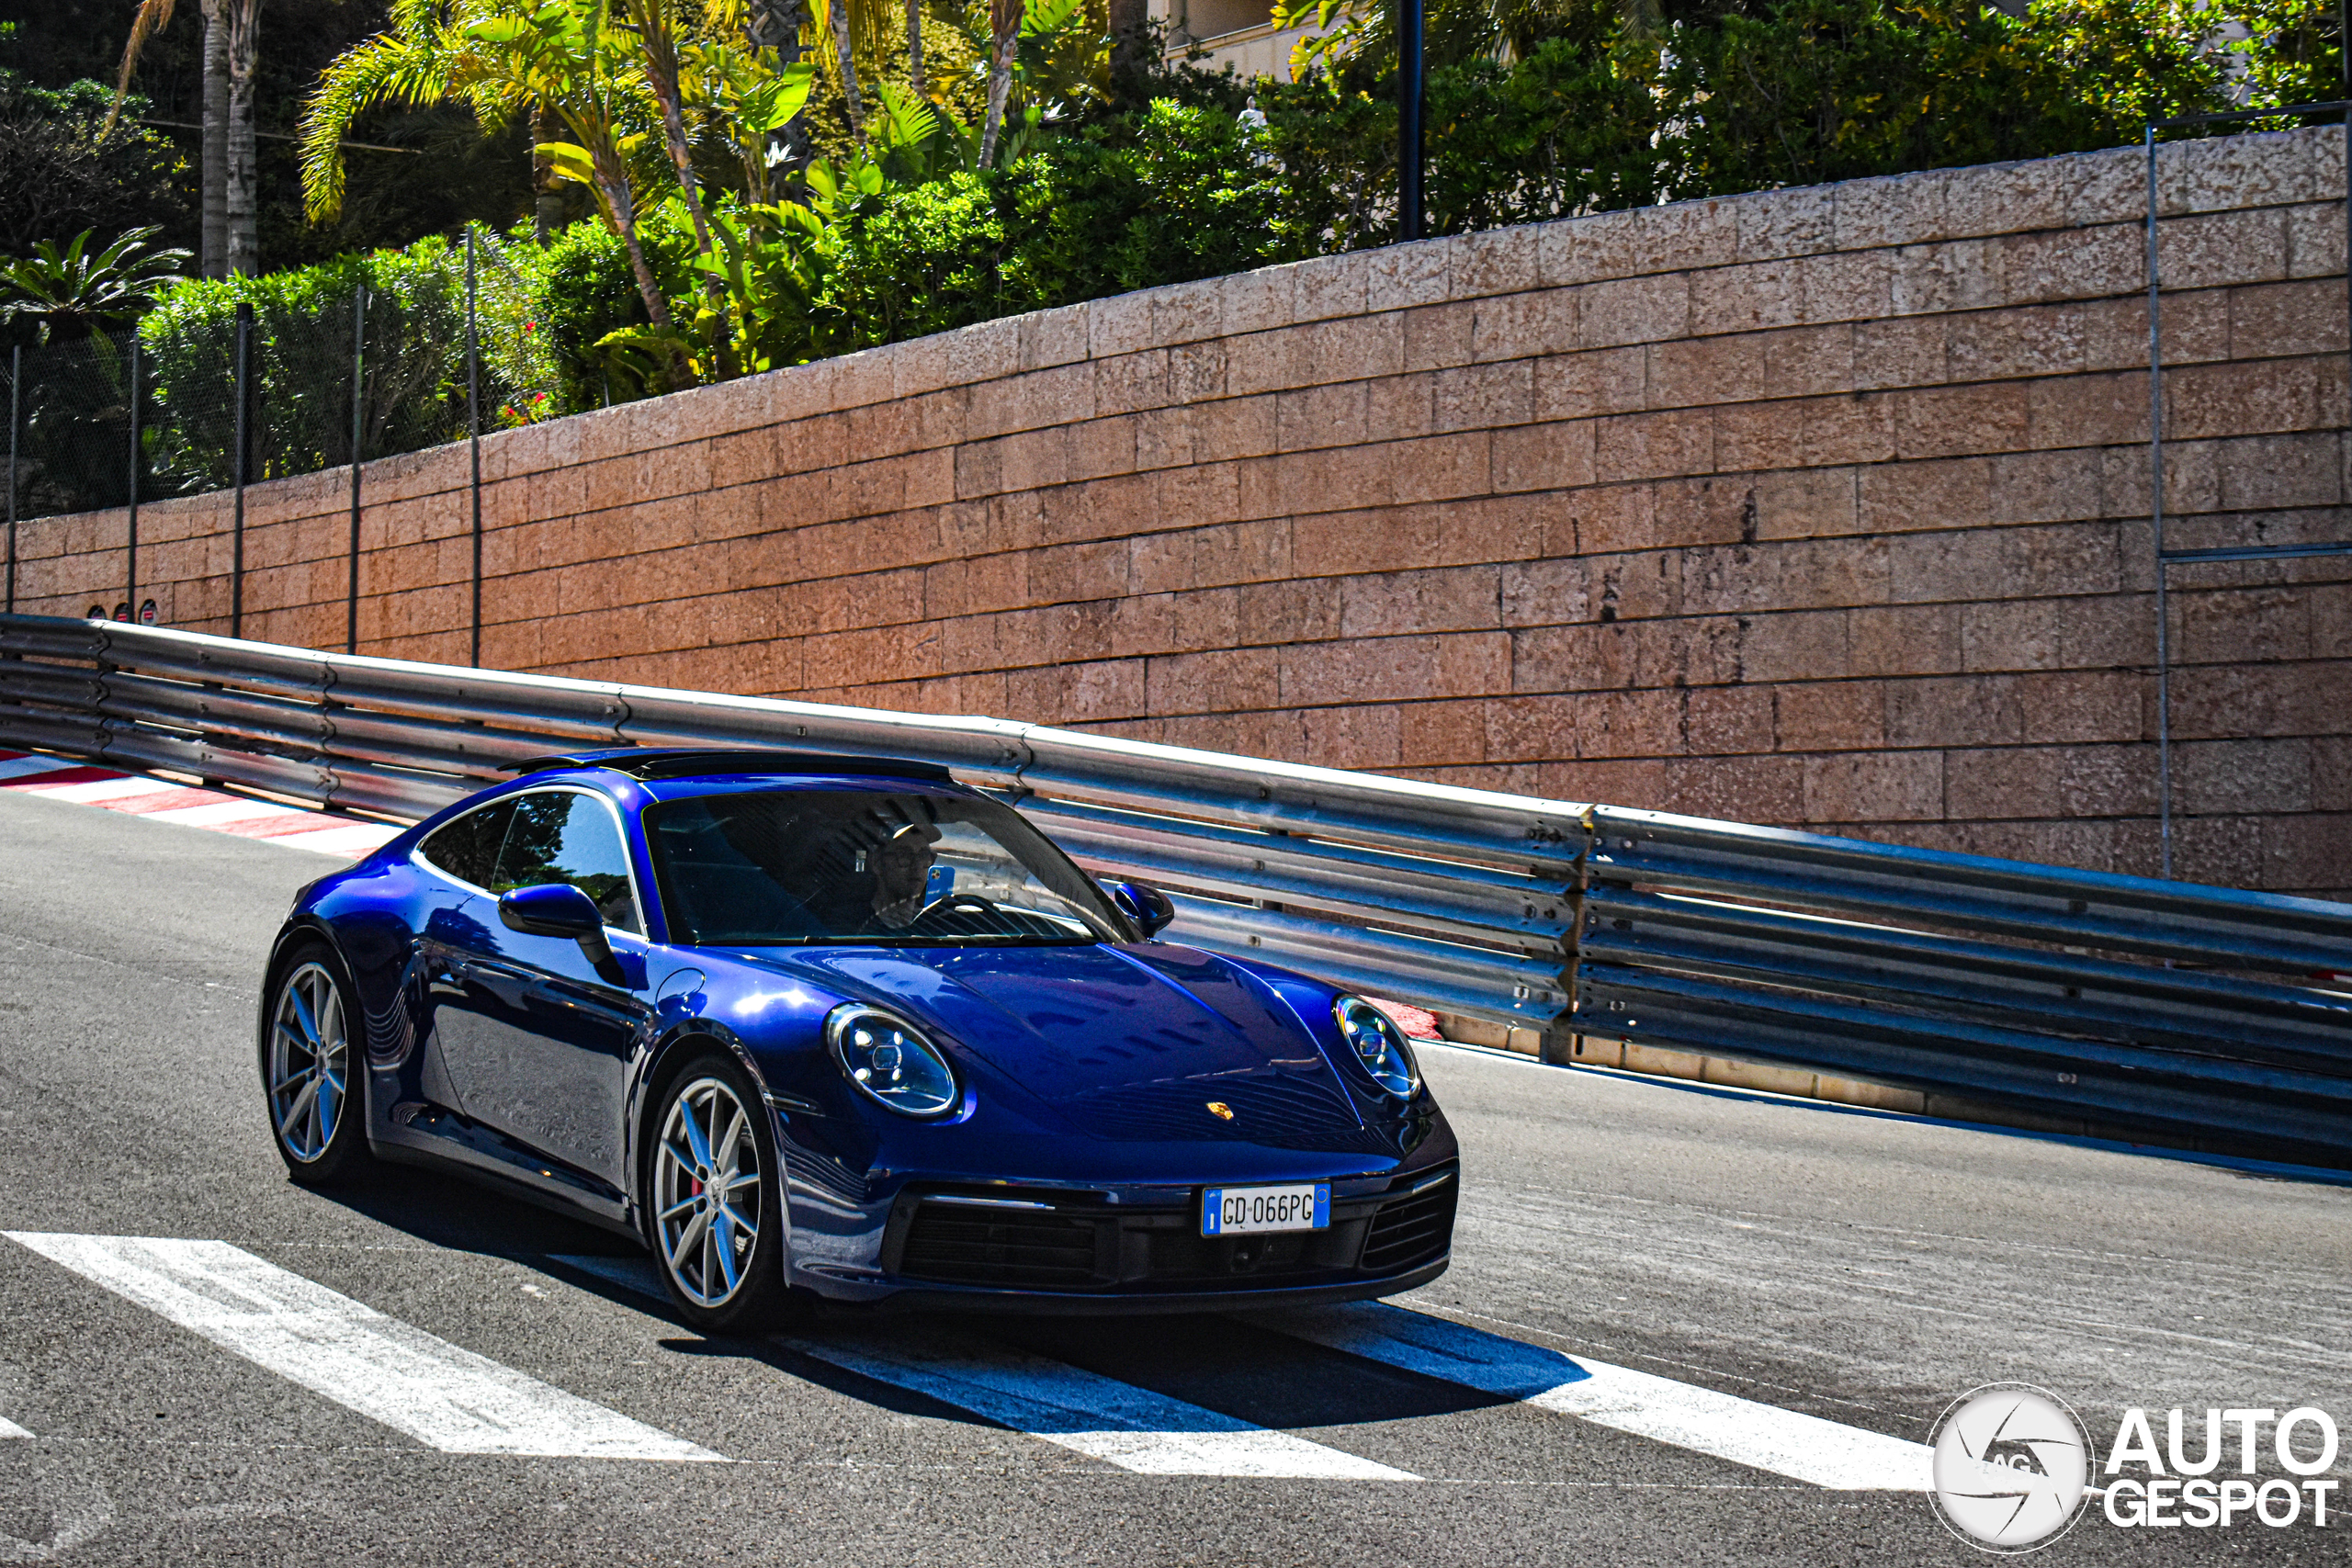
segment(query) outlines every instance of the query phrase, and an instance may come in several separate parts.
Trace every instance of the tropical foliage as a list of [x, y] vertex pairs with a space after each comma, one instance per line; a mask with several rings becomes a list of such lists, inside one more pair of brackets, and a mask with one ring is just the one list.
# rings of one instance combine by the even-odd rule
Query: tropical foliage
[[186, 250], [149, 248], [158, 229], [146, 227], [130, 230], [108, 244], [93, 245], [95, 231], [85, 230], [62, 246], [49, 240], [37, 243], [30, 256], [0, 264], [0, 340], [42, 345], [82, 339], [105, 329], [130, 322], [147, 311], [192, 257]]
[[[2020, 17], [1963, 0], [1756, 0], [1693, 6], [1551, 1], [1544, 10], [1443, 0], [1430, 11], [1432, 71], [1427, 97], [1429, 228], [1441, 232], [1689, 197], [2088, 150], [2138, 141], [2147, 118], [2335, 96], [2334, 0], [2041, 0]], [[1386, 10], [1353, 14], [1328, 0], [1302, 0], [1283, 19], [1317, 28], [1294, 52], [1299, 80], [1261, 94], [1299, 219], [1350, 246], [1393, 239], [1396, 96]]]
[[[311, 215], [330, 221], [349, 196], [344, 157], [371, 117], [397, 110], [461, 115], [533, 171], [533, 203], [506, 233], [472, 231], [487, 423], [505, 425], [820, 358], [1022, 311], [1394, 239], [1398, 86], [1385, 3], [1297, 0], [1283, 19], [1310, 25], [1288, 79], [1243, 82], [1176, 65], [1112, 77], [1107, 0], [389, 0], [386, 28], [333, 60], [308, 99], [300, 173]], [[1431, 0], [1426, 210], [1436, 233], [1742, 191], [2132, 142], [2147, 118], [2332, 96], [2342, 63], [2333, 0], [2037, 0], [2019, 17], [1964, 0]], [[159, 302], [139, 327], [160, 404], [148, 438], [151, 468], [171, 487], [218, 484], [228, 472], [227, 385], [239, 303], [254, 307], [263, 474], [342, 462], [349, 457], [351, 321], [359, 287], [368, 289], [364, 451], [373, 454], [448, 437], [462, 421], [464, 244], [443, 236], [286, 273], [162, 288], [166, 255], [105, 228], [43, 250], [0, 281], [9, 329], [27, 341], [93, 333]]]
[[[83, 80], [54, 90], [38, 86], [13, 71], [0, 70], [0, 254], [27, 255], [34, 244], [88, 228], [116, 235], [131, 227], [183, 219], [186, 209], [176, 187], [182, 161], [168, 139], [134, 122], [145, 110], [143, 101], [133, 99], [132, 118], [107, 127], [109, 96], [101, 84]], [[9, 28], [0, 25], [0, 42]]]
[[[1311, 25], [1288, 80], [1241, 84], [1175, 71], [1114, 94], [1100, 0], [971, 0], [957, 11], [871, 0], [809, 0], [778, 30], [776, 0], [394, 0], [393, 28], [330, 67], [311, 107], [305, 173], [322, 215], [337, 197], [337, 140], [374, 104], [464, 101], [486, 128], [528, 121], [545, 181], [585, 191], [623, 267], [592, 239], [540, 228], [577, 275], [541, 274], [571, 304], [544, 310], [569, 392], [623, 396], [717, 379], [1019, 310], [1394, 238], [1396, 104], [1390, 6], [1343, 0], [1288, 0], [1281, 20]], [[2135, 139], [2146, 118], [2309, 97], [2325, 89], [2339, 59], [2324, 0], [2040, 0], [2020, 17], [1963, 0], [1435, 0], [1431, 10], [1427, 212], [1439, 232], [1776, 186], [2097, 148]], [[634, 305], [610, 287], [625, 272]]]

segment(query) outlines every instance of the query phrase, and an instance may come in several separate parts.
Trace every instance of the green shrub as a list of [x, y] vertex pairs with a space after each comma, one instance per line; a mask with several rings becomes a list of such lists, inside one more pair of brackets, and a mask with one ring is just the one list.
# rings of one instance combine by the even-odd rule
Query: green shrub
[[348, 462], [352, 453], [352, 366], [355, 294], [367, 282], [364, 452], [370, 457], [417, 449], [455, 438], [465, 430], [462, 259], [437, 235], [411, 246], [256, 277], [189, 281], [172, 289], [141, 324], [140, 334], [150, 374], [149, 465], [159, 490], [197, 491], [233, 482], [235, 317], [240, 302], [254, 307], [251, 480], [304, 472]]
[[[1775, 0], [1669, 9], [1675, 19], [1646, 38], [1625, 28], [1618, 0], [1580, 0], [1550, 17], [1551, 32], [1508, 67], [1482, 56], [1432, 68], [1426, 91], [1426, 231], [1448, 232], [1678, 199], [2060, 153], [2137, 142], [2144, 119], [2228, 107], [2232, 73], [2243, 62], [2268, 102], [2292, 101], [2297, 93], [2335, 91], [2314, 0], [2041, 0], [2022, 21], [1965, 0]], [[1389, 61], [1363, 55], [1308, 82], [1261, 84], [1292, 232], [1334, 249], [1385, 243], [1396, 235], [1396, 75]], [[2226, 19], [2256, 28], [2235, 60], [2214, 29]]]
[[862, 344], [899, 341], [1004, 315], [1263, 265], [1293, 254], [1274, 226], [1280, 193], [1255, 126], [1220, 110], [1156, 99], [1139, 115], [1103, 121], [1056, 141], [999, 171], [960, 171], [923, 186], [868, 198], [851, 209], [824, 303], [849, 317]]
[[[486, 323], [495, 310], [501, 325], [485, 328], [485, 354], [499, 361], [508, 383], [548, 395], [526, 415], [530, 419], [574, 412], [648, 395], [649, 389], [624, 367], [624, 362], [598, 352], [596, 344], [611, 332], [649, 324], [623, 242], [600, 222], [590, 219], [559, 231], [541, 247], [527, 240], [528, 227], [520, 227], [498, 248], [526, 278], [526, 288], [480, 307]], [[663, 294], [673, 301], [684, 300], [695, 287], [693, 233], [687, 218], [672, 203], [641, 213], [640, 240]]]
[[847, 316], [864, 344], [886, 343], [947, 330], [1024, 309], [1007, 289], [1004, 265], [1009, 248], [1003, 173], [958, 171], [931, 184], [871, 199], [850, 218], [824, 296]]
[[194, 238], [193, 217], [178, 188], [186, 163], [166, 135], [140, 123], [151, 106], [142, 97], [129, 97], [111, 131], [101, 137], [114, 95], [107, 84], [84, 79], [55, 89], [40, 87], [13, 71], [0, 69], [0, 254], [27, 255], [40, 240], [61, 241], [85, 228], [109, 236], [138, 226], [161, 225], [173, 242]]

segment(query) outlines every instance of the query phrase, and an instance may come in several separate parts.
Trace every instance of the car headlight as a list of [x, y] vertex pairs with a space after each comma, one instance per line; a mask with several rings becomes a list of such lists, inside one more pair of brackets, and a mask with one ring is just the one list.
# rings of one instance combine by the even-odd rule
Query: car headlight
[[959, 1097], [956, 1077], [944, 1055], [907, 1021], [870, 1005], [850, 1002], [835, 1009], [827, 1018], [826, 1034], [835, 1057], [853, 1084], [886, 1109], [912, 1117], [937, 1117], [955, 1109]]
[[1409, 1099], [1419, 1087], [1419, 1066], [1402, 1030], [1387, 1015], [1361, 997], [1344, 994], [1335, 1000], [1333, 1010], [1341, 1035], [1366, 1069], [1382, 1087], [1401, 1099]]

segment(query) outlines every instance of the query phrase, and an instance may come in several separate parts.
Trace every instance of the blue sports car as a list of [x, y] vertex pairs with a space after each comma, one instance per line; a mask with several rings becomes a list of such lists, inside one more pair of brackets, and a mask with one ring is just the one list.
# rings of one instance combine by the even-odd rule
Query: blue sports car
[[1100, 887], [1017, 812], [934, 765], [784, 751], [639, 750], [548, 757], [425, 821], [300, 894], [270, 954], [259, 1025], [259, 1058], [274, 1137], [296, 1180], [347, 1179], [374, 1159], [446, 1167], [636, 1237], [654, 1251], [680, 1313], [707, 1331], [745, 1330], [815, 1301], [1062, 1312], [1169, 1312], [1373, 1297], [1420, 1285], [1448, 1266], [1458, 1182], [1457, 1145], [1397, 1025], [1366, 1000], [1288, 971], [1156, 941], [1173, 915], [1167, 897], [1136, 883]]

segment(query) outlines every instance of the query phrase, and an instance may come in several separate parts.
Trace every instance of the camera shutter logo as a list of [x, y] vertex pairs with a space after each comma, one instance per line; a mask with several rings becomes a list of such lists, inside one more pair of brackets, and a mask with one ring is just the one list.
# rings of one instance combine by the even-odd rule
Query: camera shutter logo
[[2083, 1514], [2092, 1455], [2087, 1433], [2076, 1415], [2057, 1395], [2029, 1384], [2003, 1383], [1978, 1388], [1953, 1404], [1938, 1422], [1933, 1441], [1933, 1505], [1946, 1526], [1968, 1543], [1996, 1553], [2018, 1553], [2041, 1548], [2064, 1534]]

